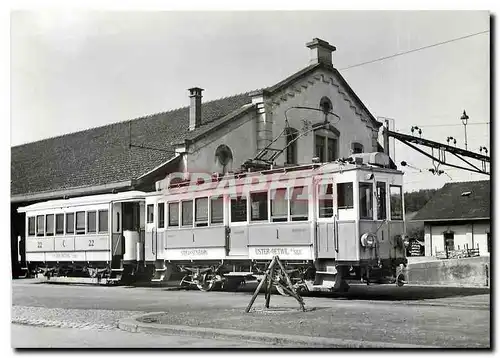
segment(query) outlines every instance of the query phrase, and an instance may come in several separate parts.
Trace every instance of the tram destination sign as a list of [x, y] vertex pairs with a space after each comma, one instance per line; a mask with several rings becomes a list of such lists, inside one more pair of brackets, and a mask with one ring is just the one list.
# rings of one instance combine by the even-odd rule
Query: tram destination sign
[[297, 246], [287, 247], [283, 246], [277, 247], [260, 247], [250, 247], [249, 256], [253, 259], [271, 259], [275, 256], [279, 256], [281, 260], [282, 259], [312, 259], [312, 251], [310, 246]]

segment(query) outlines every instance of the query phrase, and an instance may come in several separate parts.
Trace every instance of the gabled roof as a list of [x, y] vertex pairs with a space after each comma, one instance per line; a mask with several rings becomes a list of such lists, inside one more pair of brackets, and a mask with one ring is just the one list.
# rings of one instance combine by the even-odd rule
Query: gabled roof
[[[320, 63], [304, 68], [275, 85], [259, 90], [202, 103], [202, 125], [198, 128], [189, 132], [189, 106], [139, 118], [29, 143], [11, 148], [11, 201], [23, 201], [64, 196], [66, 188], [76, 195], [84, 195], [99, 190], [103, 192], [122, 189], [131, 189], [135, 180], [153, 175], [156, 171], [174, 162], [175, 148], [186, 141], [193, 142], [253, 109], [252, 96], [260, 92], [271, 94], [310, 74], [320, 68], [333, 72], [346, 89], [366, 112], [377, 129], [381, 124], [371, 114], [337, 70], [330, 65]], [[130, 141], [134, 146], [129, 146]]]
[[338, 79], [348, 92], [363, 109], [367, 114], [371, 120], [376, 129], [383, 125], [374, 117], [365, 105], [356, 94], [345, 79], [336, 68], [331, 65], [320, 62], [315, 64], [310, 65], [302, 69], [281, 81], [274, 85], [263, 89], [252, 92], [250, 93], [253, 94], [261, 93], [268, 94], [272, 94], [288, 86], [292, 83], [300, 79], [305, 77], [311, 73], [318, 69], [324, 69], [333, 73], [337, 79]]
[[[56, 191], [60, 189], [102, 186], [112, 183], [124, 183], [138, 178], [171, 159], [174, 155], [175, 144], [191, 135], [188, 129], [189, 123], [189, 106], [170, 111], [73, 133], [12, 147], [11, 152], [11, 196], [26, 196], [30, 194]], [[251, 98], [247, 93], [203, 103], [202, 108], [202, 125], [197, 133], [202, 134], [203, 128], [210, 128], [216, 124], [219, 119], [251, 102]], [[129, 148], [129, 129], [131, 129], [131, 144], [157, 148], [158, 150], [145, 149], [134, 147]]]
[[475, 181], [467, 182], [447, 183], [439, 190], [435, 194], [427, 203], [413, 218], [413, 220], [433, 221], [443, 221], [473, 219], [481, 219], [490, 218], [490, 180], [484, 181]]

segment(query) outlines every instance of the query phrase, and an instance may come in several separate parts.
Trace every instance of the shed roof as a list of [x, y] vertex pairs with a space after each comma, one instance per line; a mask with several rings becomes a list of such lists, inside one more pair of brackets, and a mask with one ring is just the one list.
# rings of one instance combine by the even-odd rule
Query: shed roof
[[427, 203], [423, 208], [418, 211], [413, 220], [432, 221], [445, 221], [471, 219], [481, 219], [490, 218], [490, 180], [482, 181], [459, 182], [451, 183], [447, 183], [439, 190], [435, 194]]

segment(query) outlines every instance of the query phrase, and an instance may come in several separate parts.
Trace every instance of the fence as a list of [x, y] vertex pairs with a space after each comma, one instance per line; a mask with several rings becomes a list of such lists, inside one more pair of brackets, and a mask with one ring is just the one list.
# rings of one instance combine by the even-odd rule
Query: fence
[[436, 257], [440, 259], [452, 259], [461, 258], [476, 257], [480, 255], [479, 252], [479, 243], [477, 247], [477, 248], [468, 249], [468, 245], [467, 243], [465, 248], [461, 250], [449, 250], [447, 246], [445, 246], [445, 250], [443, 251], [437, 251], [437, 247], [435, 247]]

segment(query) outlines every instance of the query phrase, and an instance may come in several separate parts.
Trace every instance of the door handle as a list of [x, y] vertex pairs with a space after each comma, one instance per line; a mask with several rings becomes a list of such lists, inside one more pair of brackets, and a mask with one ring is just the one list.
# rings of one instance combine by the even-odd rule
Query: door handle
[[335, 250], [338, 254], [339, 250], [338, 231], [338, 223], [336, 215], [334, 218], [334, 240]]

